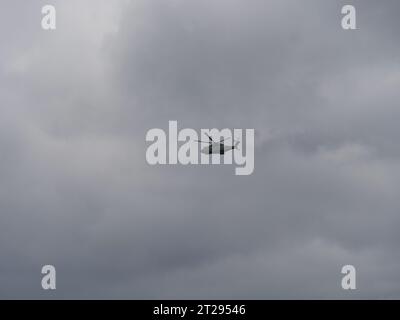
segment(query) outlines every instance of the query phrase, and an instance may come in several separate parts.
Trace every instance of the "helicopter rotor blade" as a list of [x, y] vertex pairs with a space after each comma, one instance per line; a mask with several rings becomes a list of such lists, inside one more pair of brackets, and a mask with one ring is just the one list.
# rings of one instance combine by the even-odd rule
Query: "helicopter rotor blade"
[[214, 142], [212, 138], [211, 139], [211, 135], [210, 137], [206, 132], [205, 135], [209, 138], [210, 142]]
[[229, 137], [227, 138], [223, 138], [223, 139], [218, 142], [221, 143], [222, 143], [227, 140], [232, 139]]
[[212, 142], [208, 141], [194, 140], [195, 142], [204, 143], [210, 144]]

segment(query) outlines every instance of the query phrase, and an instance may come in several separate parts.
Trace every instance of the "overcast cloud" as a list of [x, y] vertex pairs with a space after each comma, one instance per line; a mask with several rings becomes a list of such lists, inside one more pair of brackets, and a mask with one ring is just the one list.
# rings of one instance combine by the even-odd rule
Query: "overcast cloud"
[[[400, 105], [400, 78], [400, 1], [240, 0], [150, 0], [18, 1], [5, 0], [0, 2], [0, 298], [164, 298], [278, 298], [400, 298], [400, 196]], [[145, 159], [147, 130], [158, 127], [168, 129], [168, 120], [177, 120], [179, 128], [255, 128], [255, 172], [249, 176], [235, 176], [233, 166], [149, 166]], [[344, 31], [341, 27], [341, 7], [345, 4], [356, 5], [358, 31]], [[357, 268], [357, 291], [341, 290], [341, 266], [352, 263]], [[57, 31], [41, 30], [41, 7], [50, 2], [57, 9]], [[57, 269], [57, 291], [41, 290], [41, 266], [52, 263]]]

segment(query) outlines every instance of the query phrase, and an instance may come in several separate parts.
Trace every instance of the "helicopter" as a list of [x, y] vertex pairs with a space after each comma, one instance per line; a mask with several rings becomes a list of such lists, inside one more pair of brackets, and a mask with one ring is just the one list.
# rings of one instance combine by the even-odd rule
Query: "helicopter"
[[204, 133], [209, 139], [209, 141], [195, 140], [195, 142], [202, 143], [206, 143], [209, 145], [201, 149], [201, 153], [206, 154], [217, 154], [224, 155], [227, 151], [235, 149], [240, 150], [238, 149], [239, 141], [233, 140], [234, 141], [235, 141], [234, 145], [226, 145], [225, 146], [224, 141], [231, 139], [229, 138], [226, 139], [224, 138], [218, 142], [214, 141], [211, 136], [204, 132]]

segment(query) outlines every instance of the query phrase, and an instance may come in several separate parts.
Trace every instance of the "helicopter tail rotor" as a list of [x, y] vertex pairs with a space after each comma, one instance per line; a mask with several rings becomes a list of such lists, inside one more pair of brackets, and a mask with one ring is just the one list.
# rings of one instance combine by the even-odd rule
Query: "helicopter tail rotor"
[[239, 146], [240, 142], [241, 141], [236, 140], [232, 140], [235, 141], [233, 148], [234, 149], [240, 150], [238, 146]]

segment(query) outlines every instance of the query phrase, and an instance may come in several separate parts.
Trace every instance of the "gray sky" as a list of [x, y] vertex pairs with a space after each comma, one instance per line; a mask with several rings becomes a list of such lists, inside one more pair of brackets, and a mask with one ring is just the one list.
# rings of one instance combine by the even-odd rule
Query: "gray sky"
[[[0, 298], [278, 298], [400, 298], [400, 253], [398, 249], [400, 220], [400, 148], [398, 144], [400, 111], [400, 44], [398, 40], [400, 4], [397, 0], [372, 1], [264, 0], [76, 1], [4, 1], [0, 6]], [[177, 120], [179, 128], [255, 128], [255, 170], [252, 176], [235, 176], [231, 166], [149, 166], [145, 160], [147, 130], [158, 127], [166, 129], [170, 120]], [[43, 31], [40, 26], [42, 5], [52, 2], [57, 10], [57, 31]], [[357, 31], [342, 30], [340, 9], [345, 3], [357, 6]], [[50, 292], [41, 290], [41, 266], [51, 264], [57, 268], [57, 290]], [[341, 290], [341, 266], [351, 264], [357, 268], [357, 291]]]

